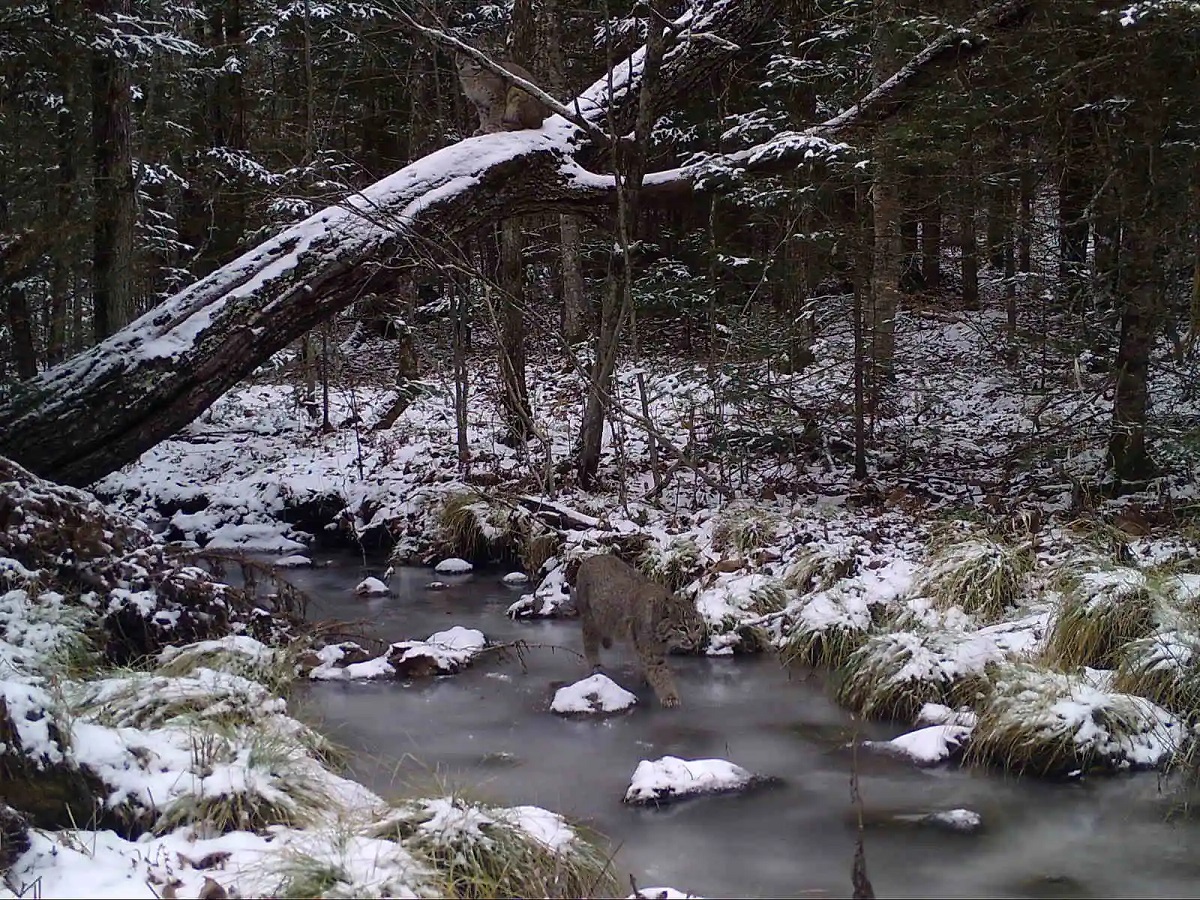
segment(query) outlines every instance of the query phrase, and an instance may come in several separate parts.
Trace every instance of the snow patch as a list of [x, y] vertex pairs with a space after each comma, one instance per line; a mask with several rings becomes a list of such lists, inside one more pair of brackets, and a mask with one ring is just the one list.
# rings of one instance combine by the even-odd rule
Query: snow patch
[[624, 797], [624, 803], [639, 805], [661, 804], [697, 795], [726, 793], [745, 790], [767, 780], [727, 760], [715, 758], [687, 760], [672, 756], [665, 756], [657, 760], [642, 760], [636, 768]]
[[636, 696], [618, 685], [604, 674], [596, 673], [589, 677], [570, 685], [557, 690], [550, 707], [551, 711], [562, 714], [581, 713], [608, 713], [627, 710], [637, 703]]

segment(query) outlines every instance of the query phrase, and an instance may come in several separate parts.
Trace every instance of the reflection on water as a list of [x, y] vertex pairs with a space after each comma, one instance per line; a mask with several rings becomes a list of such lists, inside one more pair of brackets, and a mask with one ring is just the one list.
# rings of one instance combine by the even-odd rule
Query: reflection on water
[[[387, 640], [422, 637], [453, 624], [480, 628], [493, 641], [525, 640], [524, 661], [492, 658], [457, 676], [407, 684], [317, 683], [303, 689], [300, 708], [353, 753], [353, 775], [386, 797], [426, 792], [446, 784], [495, 803], [544, 805], [600, 830], [618, 847], [614, 864], [642, 884], [671, 884], [712, 897], [848, 896], [855, 819], [849, 808], [850, 737], [888, 738], [900, 730], [880, 723], [858, 723], [831, 702], [818, 679], [789, 678], [773, 658], [672, 658], [685, 706], [663, 711], [640, 679], [628, 651], [618, 647], [605, 656], [610, 674], [642, 700], [629, 715], [605, 720], [564, 720], [546, 711], [554, 687], [586, 675], [575, 621], [511, 622], [503, 612], [521, 591], [502, 585], [499, 571], [452, 579], [445, 591], [426, 591], [429, 570], [397, 570], [386, 598], [356, 599], [351, 588], [369, 570], [344, 559], [335, 567], [296, 572], [290, 577], [313, 595], [312, 618], [364, 619], [371, 635]], [[1192, 897], [1200, 895], [1200, 824], [1167, 817], [1178, 795], [1160, 792], [1157, 775], [1143, 774], [1071, 784], [1047, 784], [973, 770], [916, 768], [903, 761], [859, 750], [860, 789], [868, 818], [866, 846], [869, 873], [880, 897]], [[783, 785], [742, 796], [699, 799], [660, 810], [625, 807], [620, 801], [638, 760], [666, 755], [727, 758], [753, 771], [782, 777]], [[959, 807], [974, 809], [985, 819], [982, 833], [961, 835], [894, 822], [891, 816]]]

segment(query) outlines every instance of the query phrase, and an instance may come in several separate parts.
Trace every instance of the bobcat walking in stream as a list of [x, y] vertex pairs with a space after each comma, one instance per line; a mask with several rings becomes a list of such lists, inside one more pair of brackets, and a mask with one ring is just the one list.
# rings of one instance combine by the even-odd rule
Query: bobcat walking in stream
[[663, 707], [678, 707], [681, 701], [665, 657], [671, 649], [690, 651], [702, 647], [706, 631], [704, 621], [691, 603], [666, 589], [614, 555], [602, 554], [586, 558], [579, 567], [575, 585], [575, 603], [582, 621], [582, 636], [585, 659], [594, 671], [600, 669], [599, 647], [611, 648], [613, 639], [623, 639], [631, 642], [648, 681]]

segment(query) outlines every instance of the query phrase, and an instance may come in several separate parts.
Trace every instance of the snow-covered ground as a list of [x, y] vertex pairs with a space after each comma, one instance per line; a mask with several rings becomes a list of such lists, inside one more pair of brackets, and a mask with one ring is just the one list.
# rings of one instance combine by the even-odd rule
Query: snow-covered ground
[[[291, 716], [281, 691], [297, 674], [299, 638], [268, 646], [245, 632], [256, 617], [237, 591], [162, 553], [146, 532], [107, 514], [84, 494], [45, 482], [3, 463], [0, 480], [11, 517], [0, 538], [0, 754], [5, 780], [0, 796], [0, 897], [256, 897], [283, 896], [441, 897], [467, 883], [477, 895], [539, 895], [552, 880], [573, 895], [592, 884], [607, 884], [603, 857], [556, 813], [535, 807], [494, 807], [452, 796], [390, 803], [336, 772], [338, 751], [324, 737]], [[396, 643], [380, 658], [338, 670], [330, 647], [317, 652], [321, 676], [362, 677], [424, 665], [423, 674], [458, 670], [486, 646], [482, 633], [456, 625], [420, 641]], [[188, 631], [221, 636], [159, 647], [126, 667], [112, 664], [122, 645]]]
[[[646, 433], [628, 419], [607, 427], [598, 491], [581, 492], [568, 472], [548, 492], [543, 476], [572, 453], [583, 392], [580, 377], [549, 357], [531, 360], [528, 379], [540, 436], [520, 451], [504, 443], [494, 384], [476, 378], [466, 416], [470, 466], [459, 461], [452, 391], [445, 368], [428, 372], [423, 393], [389, 430], [370, 429], [393, 398], [380, 379], [334, 386], [330, 419], [344, 426], [320, 434], [291, 390], [264, 380], [231, 392], [178, 436], [96, 486], [119, 510], [167, 523], [169, 537], [220, 548], [280, 551], [282, 568], [295, 565], [314, 537], [284, 518], [350, 538], [390, 536], [398, 563], [498, 556], [526, 566], [532, 589], [512, 606], [513, 616], [570, 615], [570, 567], [583, 555], [616, 547], [692, 600], [710, 627], [709, 655], [774, 647], [793, 663], [841, 670], [838, 700], [858, 713], [923, 726], [880, 746], [931, 766], [956, 757], [1038, 775], [1166, 765], [1190, 744], [1200, 681], [1200, 623], [1193, 610], [1200, 570], [1196, 534], [1173, 524], [1149, 494], [1108, 501], [1080, 490], [1101, 463], [1112, 385], [1082, 359], [1042, 357], [1009, 367], [1003, 361], [1000, 318], [988, 313], [901, 317], [897, 380], [891, 401], [875, 420], [870, 483], [854, 482], [849, 447], [847, 334], [826, 328], [807, 373], [782, 375], [769, 362], [735, 359], [710, 366], [666, 357], [619, 367], [617, 399], [640, 410], [640, 375], [651, 419], [664, 438], [698, 458], [703, 477], [682, 466], [657, 490]], [[0, 560], [12, 677], [3, 693], [29, 747], [48, 760], [68, 759], [106, 773], [114, 806], [153, 807], [157, 825], [132, 841], [103, 830], [42, 831], [12, 869], [19, 889], [37, 882], [46, 898], [78, 890], [88, 863], [98, 865], [91, 892], [195, 896], [209, 878], [248, 897], [283, 890], [287, 862], [302, 861], [296, 877], [333, 869], [339, 876], [325, 891], [370, 895], [420, 893], [436, 881], [440, 833], [479, 847], [494, 829], [512, 826], [545, 847], [550, 812], [523, 815], [451, 801], [425, 801], [396, 839], [381, 801], [323, 766], [320, 739], [293, 721], [261, 672], [279, 663], [265, 647], [192, 648], [193, 667], [168, 654], [154, 671], [64, 684], [40, 674], [48, 649], [87, 612], [12, 585], [34, 584], [19, 562]], [[373, 655], [343, 644], [320, 648], [304, 667], [312, 678], [387, 677], [414, 665], [425, 673], [457, 671], [486, 646], [482, 633], [459, 626]], [[1180, 511], [1198, 503], [1200, 463], [1183, 455], [1173, 429], [1200, 410], [1180, 368], [1164, 365], [1154, 382], [1160, 441], [1175, 469], [1156, 486]], [[749, 773], [705, 760], [701, 779], [666, 777], [663, 759], [629, 787], [634, 796], [667, 794], [693, 783], [732, 784]], [[210, 800], [235, 816], [273, 809], [271, 825], [197, 834], [194, 810]], [[609, 686], [582, 682], [556, 697], [552, 710], [578, 712], [616, 702]], [[200, 710], [237, 722], [199, 761], [188, 730]], [[291, 742], [265, 766], [260, 746], [284, 740]], [[158, 710], [188, 709], [187, 726]], [[674, 760], [691, 777], [698, 763]], [[238, 718], [252, 707], [253, 729]]]

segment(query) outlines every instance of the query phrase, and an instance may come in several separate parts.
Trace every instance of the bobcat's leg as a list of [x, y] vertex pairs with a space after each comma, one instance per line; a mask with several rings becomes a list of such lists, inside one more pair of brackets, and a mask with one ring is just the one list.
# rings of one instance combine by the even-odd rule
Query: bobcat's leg
[[583, 615], [582, 620], [582, 630], [583, 648], [585, 659], [593, 673], [600, 671], [601, 667], [599, 656], [599, 652], [601, 641], [601, 636], [599, 631], [591, 620], [591, 615]]
[[652, 688], [662, 707], [667, 708], [679, 707], [681, 703], [672, 674], [665, 660], [665, 647], [655, 646], [642, 639], [634, 632], [633, 642], [639, 660], [643, 666], [645, 678]]
[[665, 708], [680, 707], [681, 703], [672, 674], [664, 659], [660, 658], [645, 662], [645, 675], [661, 705]]

